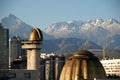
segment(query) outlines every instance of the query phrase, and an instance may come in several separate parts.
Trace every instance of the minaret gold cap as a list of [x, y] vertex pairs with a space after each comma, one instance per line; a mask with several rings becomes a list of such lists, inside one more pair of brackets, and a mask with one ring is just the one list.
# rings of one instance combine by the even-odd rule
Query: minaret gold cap
[[42, 31], [38, 28], [33, 28], [29, 39], [31, 41], [42, 41], [43, 40], [43, 36]]

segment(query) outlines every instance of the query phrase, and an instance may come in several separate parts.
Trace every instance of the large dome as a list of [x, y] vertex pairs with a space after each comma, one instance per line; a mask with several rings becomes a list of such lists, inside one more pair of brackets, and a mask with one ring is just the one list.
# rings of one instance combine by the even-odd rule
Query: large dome
[[73, 54], [74, 55], [70, 57], [66, 62], [63, 68], [60, 76], [60, 80], [94, 80], [94, 78], [99, 79], [103, 79], [107, 76], [106, 75], [105, 71], [102, 65], [98, 59], [97, 57], [96, 57], [90, 52], [86, 50], [81, 50], [77, 52]]
[[40, 41], [38, 40], [42, 41], [43, 40], [43, 36], [41, 30], [38, 28], [33, 28], [31, 33], [30, 38], [29, 40], [32, 41]]

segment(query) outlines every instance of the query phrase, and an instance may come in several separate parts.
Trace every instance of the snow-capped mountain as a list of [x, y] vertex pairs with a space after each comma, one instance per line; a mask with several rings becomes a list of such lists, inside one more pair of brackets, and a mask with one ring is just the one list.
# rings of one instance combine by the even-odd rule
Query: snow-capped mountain
[[[0, 21], [0, 22], [2, 25], [3, 26], [8, 29], [9, 29], [9, 36], [10, 38], [17, 35], [18, 36], [19, 36], [24, 39], [28, 39], [30, 34], [33, 27], [32, 26], [27, 24], [20, 19], [15, 16], [16, 15], [10, 14], [9, 15], [1, 20]], [[52, 37], [43, 32], [44, 38], [45, 39], [47, 39], [50, 38], [48, 39], [52, 38]]]
[[[87, 22], [83, 21], [76, 21], [60, 22], [56, 23], [51, 25], [43, 31], [47, 34], [54, 36], [55, 38], [59, 38], [74, 37], [85, 39], [92, 41], [94, 41], [94, 42], [103, 46], [103, 45], [105, 46], [106, 45], [113, 48], [115, 48], [119, 45], [120, 45], [120, 42], [116, 41], [119, 40], [120, 40], [120, 22], [114, 19], [111, 18], [106, 20], [99, 19], [86, 21]], [[115, 46], [113, 47], [114, 46], [109, 44], [113, 43], [111, 44], [115, 43], [117, 45], [113, 45]], [[115, 39], [116, 37], [117, 34], [117, 39]]]
[[[90, 41], [95, 42], [95, 43], [100, 45], [102, 46], [106, 46], [111, 48], [120, 50], [120, 22], [116, 20], [111, 18], [111, 19], [104, 20], [100, 19], [85, 21], [76, 21], [60, 22], [56, 23], [51, 25], [43, 31], [44, 40], [48, 39], [59, 38], [77, 38]], [[20, 36], [20, 37], [25, 39], [26, 38], [28, 39], [32, 28], [33, 27], [29, 25], [24, 22], [15, 16], [11, 14], [1, 20], [0, 21], [0, 22], [4, 27], [9, 29], [9, 32], [10, 38], [17, 35]]]

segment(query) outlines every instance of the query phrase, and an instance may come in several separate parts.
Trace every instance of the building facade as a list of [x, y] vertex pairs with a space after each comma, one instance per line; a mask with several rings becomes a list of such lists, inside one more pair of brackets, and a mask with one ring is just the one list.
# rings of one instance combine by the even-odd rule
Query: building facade
[[27, 69], [27, 57], [22, 57], [21, 56], [17, 57], [12, 63], [11, 61], [11, 68], [9, 69]]
[[9, 66], [9, 56], [8, 49], [9, 45], [8, 41], [9, 37], [9, 30], [4, 28], [3, 29], [3, 25], [2, 27], [0, 23], [0, 69], [8, 69], [9, 68], [8, 64]]
[[59, 80], [59, 79], [61, 72], [62, 69], [65, 63], [65, 56], [63, 55], [47, 54], [41, 54], [40, 59], [41, 57], [40, 62], [40, 73], [42, 74], [39, 74], [45, 76], [40, 78], [42, 79], [39, 80]]
[[120, 59], [110, 59], [106, 60], [101, 60], [101, 62], [105, 70], [107, 75], [110, 76], [108, 75], [115, 76], [113, 75], [120, 76]]
[[9, 40], [9, 67], [11, 67], [11, 62], [13, 62], [18, 56], [22, 56], [22, 50], [21, 46], [22, 48], [21, 44], [21, 40], [19, 36], [15, 36], [10, 39]]
[[37, 74], [36, 76], [37, 71], [36, 70], [32, 70], [20, 69], [10, 69], [12, 70], [6, 69], [2, 70], [1, 68], [0, 73], [0, 80], [39, 80], [36, 78]]

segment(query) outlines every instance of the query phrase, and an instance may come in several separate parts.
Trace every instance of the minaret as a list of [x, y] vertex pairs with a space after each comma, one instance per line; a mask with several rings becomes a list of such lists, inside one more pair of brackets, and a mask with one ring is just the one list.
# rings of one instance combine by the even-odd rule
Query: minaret
[[30, 36], [29, 41], [26, 41], [22, 42], [22, 47], [23, 49], [27, 49], [27, 70], [38, 70], [39, 68], [39, 57], [40, 49], [42, 48], [42, 44], [43, 36], [41, 30], [37, 28], [33, 28], [33, 29]]

